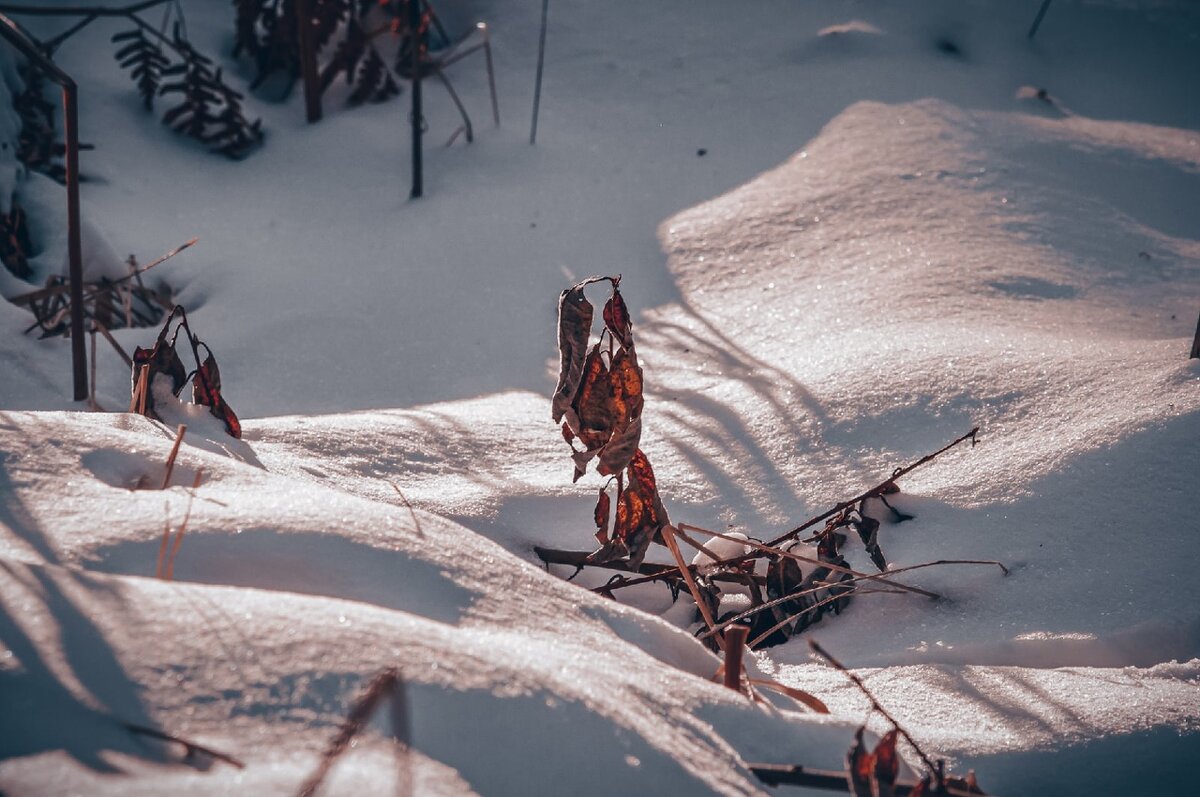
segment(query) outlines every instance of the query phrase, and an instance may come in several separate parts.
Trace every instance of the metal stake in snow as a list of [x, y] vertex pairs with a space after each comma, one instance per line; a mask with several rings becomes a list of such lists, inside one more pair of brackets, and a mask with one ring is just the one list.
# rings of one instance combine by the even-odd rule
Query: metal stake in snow
[[319, 121], [322, 117], [321, 90], [316, 61], [316, 50], [313, 38], [313, 21], [310, 0], [295, 0], [295, 10], [297, 21], [302, 78], [305, 97], [306, 119], [309, 124]]
[[535, 85], [535, 92], [533, 106], [530, 139], [530, 144], [535, 145], [539, 111], [540, 97], [543, 74], [549, 0], [543, 0], [539, 41], [539, 46]]
[[88, 398], [88, 387], [83, 310], [83, 286], [80, 229], [78, 112], [76, 83], [44, 54], [14, 21], [0, 13], [0, 35], [16, 48], [62, 89], [64, 109], [64, 130], [66, 153], [65, 166], [68, 212], [68, 238], [70, 313], [70, 332], [72, 352], [74, 400], [81, 401]]
[[411, 61], [412, 81], [411, 112], [412, 170], [412, 186], [409, 198], [420, 198], [423, 194], [422, 134], [421, 57], [421, 0], [409, 0], [408, 5], [409, 12], [408, 25], [412, 51]]

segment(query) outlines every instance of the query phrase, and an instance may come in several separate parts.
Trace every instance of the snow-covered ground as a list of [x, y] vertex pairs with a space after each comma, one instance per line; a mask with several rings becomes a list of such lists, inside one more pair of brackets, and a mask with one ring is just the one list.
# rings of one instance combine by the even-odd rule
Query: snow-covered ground
[[[1184, 792], [1200, 745], [1200, 524], [1193, 503], [1200, 458], [1200, 361], [1186, 359], [1200, 303], [1200, 70], [1200, 15], [1190, 2], [1054, 2], [1033, 43], [1025, 35], [1040, 2], [553, 2], [538, 146], [527, 143], [539, 4], [475, 1], [446, 10], [447, 19], [491, 23], [504, 127], [491, 128], [482, 60], [467, 59], [450, 72], [476, 123], [476, 142], [441, 148], [458, 123], [446, 94], [429, 85], [426, 198], [408, 202], [407, 99], [350, 110], [331, 100], [320, 125], [304, 127], [302, 100], [247, 102], [269, 131], [265, 148], [234, 164], [160, 130], [110, 56], [113, 25], [98, 23], [60, 49], [58, 62], [81, 78], [86, 217], [117, 253], [147, 261], [194, 235], [201, 243], [158, 268], [220, 361], [226, 397], [244, 420], [244, 440], [232, 441], [211, 418], [193, 416], [169, 490], [129, 490], [141, 475], [160, 480], [174, 429], [134, 415], [81, 413], [70, 401], [68, 346], [21, 336], [28, 314], [0, 302], [0, 790], [7, 794], [294, 793], [370, 677], [398, 666], [405, 692], [406, 752], [371, 733], [334, 769], [328, 793], [757, 793], [746, 763], [773, 762], [836, 769], [868, 704], [841, 674], [810, 660], [803, 638], [753, 656], [761, 673], [819, 696], [833, 711], [825, 718], [784, 700], [758, 707], [709, 681], [720, 661], [688, 637], [689, 602], [652, 583], [606, 600], [539, 568], [532, 546], [589, 549], [596, 476], [572, 485], [566, 448], [550, 419], [557, 292], [590, 273], [622, 274], [647, 385], [643, 443], [674, 521], [769, 539], [979, 425], [979, 445], [956, 448], [904, 479], [898, 503], [917, 519], [881, 529], [881, 545], [896, 568], [940, 558], [1000, 559], [1012, 569], [930, 567], [906, 579], [946, 598], [870, 594], [806, 632], [856, 670], [921, 744], [998, 794]], [[191, 39], [228, 59], [233, 13], [226, 3], [184, 2]], [[246, 760], [244, 771], [130, 737], [113, 718], [176, 732]], [[102, 346], [98, 398], [110, 410], [128, 405], [128, 371]], [[172, 583], [153, 579], [164, 523], [176, 528], [191, 508]], [[119, 330], [125, 348], [152, 343], [151, 330]], [[43, 270], [58, 267], [62, 241], [44, 240]], [[851, 564], [870, 567], [860, 545], [849, 545]]]

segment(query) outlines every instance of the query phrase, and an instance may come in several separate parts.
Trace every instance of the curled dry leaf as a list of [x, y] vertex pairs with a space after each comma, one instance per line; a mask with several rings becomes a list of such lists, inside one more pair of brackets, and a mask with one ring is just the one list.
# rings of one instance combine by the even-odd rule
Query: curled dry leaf
[[614, 284], [614, 290], [613, 294], [604, 307], [602, 316], [606, 326], [617, 342], [626, 349], [632, 348], [633, 344], [632, 337], [632, 325], [628, 310], [619, 291]]
[[597, 528], [596, 538], [602, 546], [608, 544], [610, 538], [609, 532], [611, 508], [611, 504], [607, 489], [600, 489], [597, 504], [594, 511], [594, 518]]
[[558, 341], [560, 356], [560, 372], [552, 403], [552, 418], [557, 423], [561, 421], [571, 408], [581, 381], [594, 312], [593, 307], [584, 294], [585, 286], [604, 277], [591, 277], [561, 293], [558, 308]]
[[892, 729], [881, 739], [873, 754], [874, 762], [874, 777], [881, 786], [885, 785], [890, 788], [896, 781], [899, 770], [899, 759], [897, 753], [898, 730]]
[[208, 355], [199, 367], [193, 380], [193, 402], [200, 405], [209, 406], [211, 414], [223, 421], [228, 433], [235, 438], [241, 439], [240, 422], [232, 409], [221, 395], [221, 382], [217, 364], [211, 350], [205, 345]]
[[642, 392], [644, 379], [633, 348], [623, 348], [615, 354], [609, 371], [610, 393], [610, 417], [613, 421], [609, 438], [602, 447], [597, 468], [600, 475], [613, 475], [629, 465], [638, 449], [641, 432], [641, 414], [644, 402]]
[[880, 528], [880, 522], [872, 517], [860, 514], [860, 518], [851, 524], [855, 529], [873, 563], [880, 572], [885, 572], [887, 568], [887, 561], [878, 543], [878, 532]]
[[874, 758], [867, 750], [863, 738], [864, 728], [860, 726], [856, 731], [854, 741], [847, 755], [847, 769], [850, 777], [851, 787], [855, 797], [874, 797], [872, 784], [874, 771]]

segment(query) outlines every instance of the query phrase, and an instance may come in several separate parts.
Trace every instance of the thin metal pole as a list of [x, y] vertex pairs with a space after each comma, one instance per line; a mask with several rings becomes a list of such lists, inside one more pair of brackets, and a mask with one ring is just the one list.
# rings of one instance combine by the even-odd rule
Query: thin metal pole
[[1028, 33], [1028, 38], [1033, 39], [1051, 3], [1051, 0], [1044, 0], [1034, 21]]
[[75, 401], [82, 401], [88, 397], [87, 360], [84, 336], [81, 240], [80, 235], [77, 90], [75, 82], [41, 51], [30, 36], [14, 21], [0, 12], [0, 35], [24, 55], [62, 88], [64, 111], [64, 132], [66, 148], [65, 174], [68, 197], [68, 250], [69, 260], [70, 328], [73, 368], [73, 392]]
[[421, 11], [421, 0], [408, 0], [409, 16], [408, 24], [412, 50], [411, 64], [412, 76], [411, 107], [412, 177], [411, 199], [423, 196], [422, 130], [421, 61], [421, 48], [422, 38], [420, 33]]
[[297, 21], [302, 77], [304, 88], [307, 121], [310, 125], [322, 119], [321, 92], [316, 61], [315, 44], [313, 38], [313, 23], [310, 0], [295, 0], [295, 10]]
[[67, 186], [69, 279], [71, 303], [71, 320], [70, 324], [73, 366], [74, 398], [79, 401], [87, 398], [87, 370], [84, 333], [83, 283], [80, 226], [78, 113], [77, 104], [77, 89], [73, 80], [63, 84], [64, 126], [66, 149], [65, 178]]
[[1200, 358], [1200, 318], [1198, 318], [1196, 332], [1189, 358], [1192, 359]]
[[539, 41], [539, 46], [535, 85], [535, 92], [533, 104], [530, 138], [530, 144], [535, 145], [539, 111], [541, 87], [543, 76], [549, 0], [543, 0]]

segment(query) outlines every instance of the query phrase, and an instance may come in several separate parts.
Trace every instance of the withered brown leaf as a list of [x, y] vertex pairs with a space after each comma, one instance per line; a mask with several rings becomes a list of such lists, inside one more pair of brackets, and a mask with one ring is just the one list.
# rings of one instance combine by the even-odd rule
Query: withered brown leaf
[[605, 324], [614, 338], [623, 347], [627, 349], [633, 347], [632, 334], [632, 325], [628, 310], [618, 289], [614, 282], [613, 294], [603, 308], [602, 315]]
[[641, 426], [641, 417], [644, 401], [642, 393], [643, 385], [642, 371], [637, 362], [636, 354], [633, 349], [621, 349], [614, 356], [609, 372], [611, 396], [610, 408], [613, 425], [608, 441], [603, 445], [597, 468], [600, 475], [614, 475], [626, 467], [632, 459], [640, 444]]
[[600, 489], [597, 504], [594, 511], [594, 518], [597, 528], [596, 538], [602, 546], [608, 544], [609, 540], [609, 535], [608, 531], [611, 511], [611, 504], [607, 489]]
[[587, 285], [605, 278], [601, 277], [591, 277], [564, 291], [560, 295], [558, 309], [558, 341], [560, 356], [560, 371], [552, 403], [552, 418], [557, 424], [571, 409], [572, 402], [576, 395], [582, 376], [594, 312], [594, 308], [584, 295], [584, 289]]
[[228, 433], [235, 438], [241, 438], [241, 426], [237, 416], [221, 395], [221, 385], [219, 372], [213, 353], [209, 350], [206, 359], [199, 367], [193, 380], [193, 403], [208, 406], [212, 415], [223, 421]]
[[895, 783], [899, 770], [899, 760], [896, 749], [898, 738], [898, 733], [896, 729], [891, 729], [880, 741], [873, 753], [874, 763], [874, 776], [880, 785], [890, 786]]
[[859, 727], [855, 734], [855, 740], [847, 754], [847, 768], [849, 773], [853, 794], [857, 797], [873, 797], [874, 756], [867, 751], [863, 738], [864, 727]]

